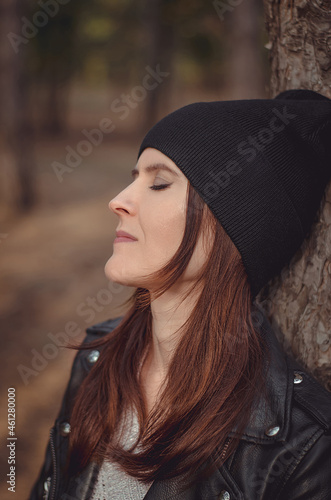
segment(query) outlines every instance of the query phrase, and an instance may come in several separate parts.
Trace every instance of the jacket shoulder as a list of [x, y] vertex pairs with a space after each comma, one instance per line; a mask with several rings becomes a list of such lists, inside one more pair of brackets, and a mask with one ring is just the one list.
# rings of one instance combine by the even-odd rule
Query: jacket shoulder
[[305, 369], [299, 367], [294, 369], [294, 379], [291, 432], [287, 444], [286, 449], [289, 459], [289, 465], [286, 471], [284, 485], [278, 484], [278, 496], [275, 496], [275, 500], [280, 500], [284, 498], [308, 498], [312, 500], [327, 499], [331, 498], [331, 479], [330, 475], [331, 461], [331, 394]]
[[118, 326], [122, 318], [123, 317], [117, 317], [91, 326], [86, 329], [86, 335], [81, 345], [86, 347], [83, 349], [79, 349], [73, 361], [69, 380], [65, 391], [59, 415], [60, 416], [67, 418], [72, 408], [72, 403], [77, 392], [81, 384], [97, 360], [99, 356], [101, 348], [94, 348], [88, 349], [88, 344], [93, 341], [104, 336]]
[[84, 344], [94, 340], [105, 335], [116, 328], [120, 323], [124, 316], [119, 316], [114, 318], [106, 320], [102, 322], [92, 325], [86, 329], [86, 336], [83, 342]]
[[331, 431], [331, 393], [327, 390], [305, 369], [300, 366], [297, 362], [290, 360], [290, 365], [292, 365], [294, 376], [294, 384], [293, 397], [296, 405], [298, 405], [316, 421], [327, 433]]

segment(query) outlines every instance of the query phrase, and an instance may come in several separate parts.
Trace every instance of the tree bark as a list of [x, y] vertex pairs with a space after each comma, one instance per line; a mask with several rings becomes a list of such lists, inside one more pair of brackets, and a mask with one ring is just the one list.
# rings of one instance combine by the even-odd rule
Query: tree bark
[[[293, 353], [294, 357], [302, 363], [331, 391], [331, 241], [331, 184], [329, 184], [310, 234], [288, 266], [283, 269], [281, 275], [270, 281], [258, 295], [257, 300], [265, 310], [286, 350]], [[264, 0], [265, 19], [269, 40], [267, 45], [271, 67], [271, 76], [269, 93], [272, 98], [281, 91], [298, 88], [311, 89], [331, 98], [331, 8], [329, 0], [290, 0]]]

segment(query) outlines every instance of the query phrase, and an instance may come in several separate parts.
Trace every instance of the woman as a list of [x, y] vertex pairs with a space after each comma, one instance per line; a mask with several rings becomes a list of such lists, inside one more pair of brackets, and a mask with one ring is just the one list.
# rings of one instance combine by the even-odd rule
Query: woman
[[308, 234], [316, 216], [327, 184], [331, 177], [330, 163], [331, 101], [312, 91], [297, 90], [283, 92], [276, 99], [199, 103], [186, 106], [165, 117], [148, 132], [141, 145], [132, 183], [110, 202], [110, 209], [119, 217], [113, 254], [104, 268], [109, 280], [137, 288], [126, 316], [92, 326], [75, 359], [70, 380], [59, 415], [52, 430], [44, 465], [30, 498], [65, 499], [166, 499], [325, 500], [331, 498], [331, 396], [305, 371], [282, 352], [268, 321], [254, 300], [260, 289], [288, 263]]

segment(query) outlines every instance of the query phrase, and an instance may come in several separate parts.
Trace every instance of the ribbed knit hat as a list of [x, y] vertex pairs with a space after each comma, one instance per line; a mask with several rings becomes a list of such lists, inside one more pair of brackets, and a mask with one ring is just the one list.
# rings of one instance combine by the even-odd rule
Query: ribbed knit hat
[[299, 89], [282, 92], [273, 99], [260, 99], [193, 103], [176, 110], [159, 121], [146, 135], [142, 142], [138, 155], [147, 147], [155, 148], [167, 156], [178, 166], [221, 224], [241, 254], [254, 297], [266, 283], [288, 263], [307, 236], [318, 210], [326, 186], [331, 177], [331, 100], [313, 91]]

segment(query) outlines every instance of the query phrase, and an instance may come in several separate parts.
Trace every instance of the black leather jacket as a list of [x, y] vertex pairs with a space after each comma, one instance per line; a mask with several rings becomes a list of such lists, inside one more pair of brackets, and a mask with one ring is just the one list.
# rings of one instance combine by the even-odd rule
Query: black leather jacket
[[[271, 361], [267, 379], [268, 403], [261, 401], [251, 416], [249, 423], [236, 451], [209, 479], [182, 493], [178, 492], [177, 480], [171, 480], [154, 482], [145, 496], [145, 500], [217, 500], [331, 500], [331, 394], [323, 388], [305, 371], [283, 353], [267, 318], [263, 316], [262, 328], [271, 354]], [[66, 458], [71, 406], [73, 397], [81, 382], [97, 359], [98, 351], [79, 351], [74, 361], [70, 380], [65, 394], [60, 412], [51, 431], [44, 464], [29, 498], [31, 500], [87, 500], [91, 495], [98, 470], [95, 464], [91, 463], [78, 478], [66, 478], [61, 471]], [[87, 329], [87, 335], [84, 342], [88, 342], [108, 332], [116, 326], [121, 318], [117, 318], [93, 326]]]

